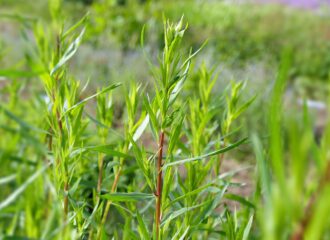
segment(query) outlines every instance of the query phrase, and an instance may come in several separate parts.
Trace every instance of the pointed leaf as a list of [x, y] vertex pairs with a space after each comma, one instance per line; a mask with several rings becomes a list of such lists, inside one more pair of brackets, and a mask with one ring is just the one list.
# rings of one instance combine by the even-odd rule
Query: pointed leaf
[[135, 132], [133, 136], [133, 140], [136, 141], [139, 139], [148, 125], [149, 121], [149, 114], [147, 114], [145, 118], [141, 124], [140, 125]]
[[105, 194], [100, 196], [101, 198], [109, 200], [115, 202], [133, 202], [137, 201], [148, 200], [154, 198], [154, 196], [153, 194], [149, 194], [136, 192], [132, 192], [130, 193], [113, 193]]
[[136, 214], [139, 226], [138, 224], [138, 230], [140, 234], [142, 240], [146, 240], [150, 239], [148, 230], [146, 225], [142, 217], [139, 212], [140, 211], [136, 211]]
[[164, 168], [171, 166], [177, 165], [181, 165], [190, 162], [200, 160], [202, 160], [209, 157], [223, 153], [235, 148], [244, 143], [248, 138], [244, 138], [244, 139], [238, 141], [226, 147], [209, 153], [201, 156], [185, 159], [172, 162], [168, 163], [164, 165]]
[[51, 76], [61, 67], [75, 54], [81, 42], [83, 36], [85, 32], [85, 28], [83, 28], [83, 29], [77, 38], [73, 41], [65, 52], [63, 56], [51, 71], [50, 74]]
[[122, 83], [115, 83], [117, 84], [113, 84], [103, 89], [103, 90], [96, 93], [95, 94], [88, 97], [79, 102], [68, 109], [66, 110], [62, 117], [72, 110], [76, 108], [82, 104], [83, 104], [88, 101], [100, 95], [101, 94], [103, 94], [116, 88], [122, 85], [120, 84]]
[[248, 237], [252, 226], [253, 220], [253, 216], [252, 214], [246, 226], [245, 227], [243, 235], [242, 240], [248, 240]]

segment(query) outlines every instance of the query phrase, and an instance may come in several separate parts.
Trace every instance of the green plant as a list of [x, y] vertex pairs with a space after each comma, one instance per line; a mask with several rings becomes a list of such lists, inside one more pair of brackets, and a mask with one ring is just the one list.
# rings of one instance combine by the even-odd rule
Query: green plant
[[[19, 187], [12, 192], [7, 188], [9, 195], [0, 205], [0, 209], [8, 209], [12, 220], [9, 224], [0, 224], [8, 229], [4, 236], [24, 235], [30, 237], [46, 239], [67, 239], [72, 238], [105, 239], [109, 236], [127, 239], [151, 239], [182, 238], [190, 236], [195, 239], [219, 234], [220, 223], [217, 209], [231, 184], [227, 181], [234, 173], [225, 176], [211, 175], [215, 173], [213, 167], [219, 155], [241, 145], [246, 139], [240, 140], [221, 149], [221, 137], [212, 134], [213, 129], [222, 129], [214, 116], [220, 112], [220, 108], [212, 100], [212, 90], [217, 77], [210, 78], [213, 73], [203, 66], [198, 74], [199, 90], [197, 94], [186, 99], [183, 94], [184, 85], [191, 71], [191, 63], [200, 49], [185, 56], [181, 42], [187, 27], [183, 23], [183, 18], [176, 25], [164, 19], [164, 49], [157, 66], [149, 62], [154, 79], [154, 91], [150, 91], [150, 95], [141, 94], [148, 89], [132, 82], [124, 87], [125, 107], [123, 116], [118, 120], [117, 115], [118, 108], [113, 102], [116, 92], [111, 92], [121, 84], [114, 84], [100, 88], [93, 94], [87, 94], [88, 82], [82, 88], [79, 81], [69, 72], [69, 62], [76, 53], [82, 41], [88, 21], [86, 16], [71, 27], [62, 24], [60, 11], [61, 3], [54, 0], [50, 6], [52, 17], [51, 28], [47, 28], [38, 20], [31, 25], [34, 32], [35, 41], [26, 54], [26, 62], [33, 75], [13, 70], [1, 72], [8, 78], [25, 76], [40, 79], [46, 95], [40, 95], [40, 88], [32, 92], [29, 97], [37, 102], [35, 109], [29, 105], [28, 110], [39, 112], [40, 120], [30, 119], [36, 126], [30, 124], [20, 119], [24, 105], [19, 94], [22, 87], [18, 82], [9, 86], [9, 102], [1, 108], [8, 126], [2, 128], [5, 137], [16, 136], [9, 145], [15, 148], [0, 152], [2, 160], [9, 158], [22, 163], [22, 168], [16, 175], [21, 176], [27, 163], [32, 165], [35, 173], [18, 181]], [[15, 203], [14, 198], [23, 194], [21, 205], [17, 204], [13, 214], [8, 206]], [[25, 191], [32, 186], [39, 190], [37, 197], [38, 201], [33, 201], [33, 192]], [[15, 180], [16, 176], [9, 175], [1, 180], [5, 184]], [[26, 218], [24, 226], [19, 226], [19, 219], [23, 212]], [[28, 140], [32, 145], [25, 149], [23, 143]], [[12, 171], [11, 163], [6, 161], [8, 172]], [[25, 155], [18, 156], [14, 153], [17, 149]], [[19, 106], [20, 111], [9, 111]], [[150, 143], [153, 136], [157, 144]], [[28, 160], [24, 158], [32, 157], [37, 160]], [[204, 123], [200, 127], [198, 118]], [[42, 217], [46, 219], [45, 223], [41, 223]], [[197, 176], [197, 171], [201, 171], [201, 176]], [[156, 151], [151, 149], [158, 144]], [[35, 212], [39, 217], [32, 217]], [[187, 178], [183, 172], [187, 170]], [[18, 125], [19, 129], [11, 128]], [[194, 219], [194, 214], [200, 217]], [[145, 205], [141, 210], [141, 203]]]
[[[199, 239], [322, 239], [330, 236], [327, 217], [329, 210], [329, 125], [319, 143], [315, 141], [312, 129], [313, 120], [305, 103], [301, 111], [289, 111], [282, 106], [282, 97], [294, 57], [285, 51], [272, 94], [265, 105], [261, 101], [249, 116], [245, 114], [257, 97], [249, 97], [250, 81], [233, 81], [222, 89], [223, 78], [216, 67], [209, 68], [207, 63], [200, 64], [202, 48], [192, 51], [198, 42], [191, 38], [196, 30], [205, 24], [205, 32], [210, 23], [220, 16], [212, 10], [207, 19], [201, 17], [205, 9], [198, 9], [196, 4], [178, 5], [183, 9], [192, 9], [186, 17], [198, 25], [188, 29], [182, 17], [177, 24], [165, 19], [163, 32], [154, 29], [153, 21], [160, 18], [157, 14], [149, 21], [144, 14], [137, 24], [135, 15], [116, 26], [116, 33], [107, 35], [92, 29], [96, 19], [93, 12], [72, 24], [65, 19], [66, 2], [51, 0], [49, 6], [49, 15], [46, 20], [6, 15], [6, 19], [11, 19], [22, 25], [24, 48], [22, 61], [11, 66], [9, 61], [5, 63], [6, 69], [0, 70], [0, 164], [0, 238], [9, 239]], [[89, 46], [94, 51], [97, 47], [88, 41], [95, 38], [102, 43], [102, 37], [119, 34], [118, 39], [136, 39], [137, 31], [131, 27], [145, 22], [149, 32], [142, 31], [141, 40], [150, 73], [146, 80], [139, 75], [130, 75], [135, 69], [130, 61], [122, 61], [130, 71], [125, 74], [112, 68], [113, 74], [99, 74], [106, 81], [104, 85], [89, 75], [89, 67], [77, 68], [77, 59]], [[256, 123], [255, 113], [269, 126], [256, 133], [241, 130], [247, 116]], [[113, 7], [112, 1], [106, 1], [114, 10], [110, 15], [133, 13], [140, 4]], [[141, 11], [158, 12], [163, 3], [147, 2]], [[154, 47], [154, 37], [163, 36], [161, 51]], [[256, 179], [252, 179], [249, 169], [245, 164], [256, 165]], [[171, 10], [175, 3], [171, 2], [164, 10], [176, 16], [179, 10]], [[260, 48], [253, 33], [248, 32], [254, 40], [246, 46], [257, 44], [251, 50]], [[2, 61], [7, 59], [6, 45], [1, 46]], [[97, 18], [107, 22], [103, 8]], [[102, 7], [102, 3], [96, 1], [92, 7]], [[231, 152], [239, 147], [240, 156]], [[135, 44], [128, 44], [133, 52]], [[252, 136], [249, 142], [246, 132]], [[213, 3], [204, 7], [209, 10]]]

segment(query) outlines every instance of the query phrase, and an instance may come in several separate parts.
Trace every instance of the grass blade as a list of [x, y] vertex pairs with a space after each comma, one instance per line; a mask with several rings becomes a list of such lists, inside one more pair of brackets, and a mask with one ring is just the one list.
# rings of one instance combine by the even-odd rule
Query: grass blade
[[148, 236], [150, 236], [144, 221], [141, 215], [140, 215], [139, 211], [136, 211], [136, 214], [139, 225], [138, 226], [138, 230], [143, 240], [147, 240], [151, 238]]
[[0, 202], [0, 210], [1, 210], [8, 206], [16, 200], [19, 196], [19, 195], [23, 193], [26, 188], [50, 166], [50, 164], [47, 165], [43, 167], [28, 178], [23, 184], [7, 197], [4, 201]]
[[248, 240], [248, 237], [252, 226], [253, 220], [253, 216], [252, 214], [244, 230], [242, 240]]

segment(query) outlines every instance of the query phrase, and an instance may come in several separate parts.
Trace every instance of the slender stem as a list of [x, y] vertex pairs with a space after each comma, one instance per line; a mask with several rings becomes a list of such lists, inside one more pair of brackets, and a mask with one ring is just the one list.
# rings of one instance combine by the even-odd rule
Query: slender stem
[[60, 114], [59, 110], [57, 108], [56, 113], [56, 115], [59, 128], [60, 132], [59, 130], [60, 134], [60, 137], [62, 137], [63, 127]]
[[163, 183], [162, 168], [163, 164], [162, 160], [163, 156], [164, 134], [163, 130], [160, 135], [159, 146], [158, 154], [157, 169], [157, 181], [156, 198], [156, 212], [155, 216], [156, 226], [156, 239], [159, 239], [160, 229], [160, 224], [162, 215], [161, 210], [162, 191]]
[[[111, 189], [111, 193], [114, 193], [116, 190], [119, 180], [119, 179], [121, 172], [122, 168], [120, 167], [118, 170], [118, 171], [115, 177], [114, 182]], [[108, 200], [110, 201], [107, 201], [106, 209], [105, 210], [102, 221], [102, 224], [104, 224], [106, 220], [110, 207], [112, 203], [112, 201]]]
[[89, 232], [88, 240], [92, 240], [94, 236], [93, 235], [93, 228], [91, 228]]
[[50, 151], [52, 151], [53, 138], [52, 133], [53, 135], [52, 130], [50, 127], [49, 130], [50, 135], [47, 135], [48, 141], [48, 151], [52, 152]]
[[[224, 129], [223, 134], [223, 143], [219, 145], [221, 146], [222, 144], [222, 147], [226, 147], [227, 143], [227, 137], [226, 137], [228, 134], [230, 129], [230, 125], [231, 124], [227, 123]], [[219, 155], [218, 166], [217, 164], [216, 172], [216, 176], [218, 176], [219, 175], [221, 170], [222, 164], [224, 160], [225, 153], [223, 153]]]
[[[64, 186], [64, 200], [63, 204], [64, 210], [64, 222], [66, 222], [68, 213], [68, 194], [69, 186], [68, 173], [66, 167], [65, 169], [65, 177], [66, 175]], [[60, 138], [62, 138], [63, 132], [63, 127], [61, 119], [59, 110], [57, 108], [56, 115], [59, 128]], [[59, 158], [57, 161], [57, 164], [59, 164], [61, 160]], [[62, 164], [65, 164], [65, 162], [62, 162]]]
[[[95, 239], [100, 239], [101, 235], [101, 228], [105, 223], [107, 219], [108, 214], [112, 203], [112, 201], [108, 200], [106, 204], [105, 210], [102, 217], [100, 228], [98, 229], [97, 238]], [[121, 165], [120, 165], [118, 170], [115, 176], [115, 178], [111, 189], [111, 193], [115, 192], [118, 184], [121, 173], [122, 168]]]
[[66, 222], [68, 213], [68, 196], [69, 186], [68, 179], [66, 179], [64, 186], [64, 222]]
[[[106, 203], [106, 206], [102, 216], [101, 223], [98, 230], [97, 234], [96, 239], [100, 239], [101, 237], [101, 229], [102, 227], [105, 223], [107, 219], [108, 213], [109, 213], [112, 202], [113, 201], [108, 200]], [[125, 159], [120, 157], [119, 162], [120, 163], [117, 171], [115, 175], [114, 181], [111, 188], [111, 193], [112, 193], [116, 192], [118, 183], [121, 175], [122, 169], [123, 164]], [[128, 150], [128, 143], [126, 142], [123, 148], [123, 152], [127, 152]]]
[[63, 217], [63, 221], [64, 227], [62, 233], [62, 239], [64, 239], [66, 238], [67, 230], [68, 211], [68, 195], [69, 187], [68, 178], [66, 177], [64, 185], [64, 192], [63, 209], [64, 213]]
[[[222, 164], [224, 160], [225, 153], [223, 153], [219, 155], [218, 159], [218, 163], [216, 169], [215, 168], [216, 176], [218, 176], [219, 175], [221, 170]], [[223, 141], [222, 147], [226, 147], [226, 141], [224, 138]]]
[[[66, 169], [67, 168], [63, 168], [65, 169], [65, 177], [66, 175], [64, 186], [64, 199], [63, 203], [64, 213], [64, 222], [66, 222], [68, 213], [68, 194], [69, 186], [68, 173]], [[60, 141], [61, 141], [63, 134], [63, 127], [60, 114], [60, 110], [58, 109], [56, 109], [56, 114], [57, 122], [59, 129], [59, 135]], [[58, 157], [57, 160], [57, 165], [59, 165], [61, 161]], [[62, 164], [65, 164], [65, 162], [62, 162]]]
[[[219, 157], [219, 161], [217, 171], [217, 175], [219, 175], [221, 170], [222, 164], [223, 163], [225, 154], [223, 152]], [[224, 147], [226, 146], [225, 144]]]
[[103, 167], [104, 161], [103, 154], [99, 153], [98, 157], [100, 158], [98, 159], [99, 167], [98, 179], [97, 186], [97, 193], [98, 193], [96, 197], [96, 204], [98, 204], [99, 200], [99, 196], [101, 192], [102, 181], [103, 175]]

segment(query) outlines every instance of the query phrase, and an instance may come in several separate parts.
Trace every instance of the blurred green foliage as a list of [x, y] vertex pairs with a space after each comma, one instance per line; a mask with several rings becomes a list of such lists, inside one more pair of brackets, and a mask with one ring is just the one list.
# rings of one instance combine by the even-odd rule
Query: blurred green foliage
[[[153, 33], [149, 40], [155, 45], [161, 47], [162, 30], [162, 13], [172, 19], [178, 19], [183, 13], [191, 26], [187, 35], [188, 45], [199, 46], [205, 39], [209, 39], [208, 47], [213, 53], [213, 60], [230, 62], [235, 66], [245, 64], [255, 60], [266, 61], [271, 64], [278, 63], [282, 49], [290, 46], [294, 51], [294, 57], [290, 75], [292, 79], [300, 78], [313, 80], [327, 81], [329, 73], [330, 58], [328, 53], [330, 49], [329, 38], [330, 16], [312, 12], [267, 5], [256, 6], [252, 5], [236, 5], [213, 1], [208, 2], [190, 1], [137, 1], [133, 0], [121, 1], [110, 0], [80, 1], [63, 1], [65, 8], [61, 10], [66, 17], [69, 23], [81, 17], [81, 12], [91, 11], [91, 27], [87, 37], [103, 46], [107, 46], [106, 39], [110, 36], [116, 40], [116, 45], [124, 50], [134, 49], [138, 46], [140, 34], [143, 25], [148, 25], [148, 30]], [[10, 1], [2, 0], [1, 14], [16, 13], [22, 13], [26, 16], [49, 18], [46, 14], [47, 3], [43, 1], [38, 1], [34, 3], [22, 1]]]

